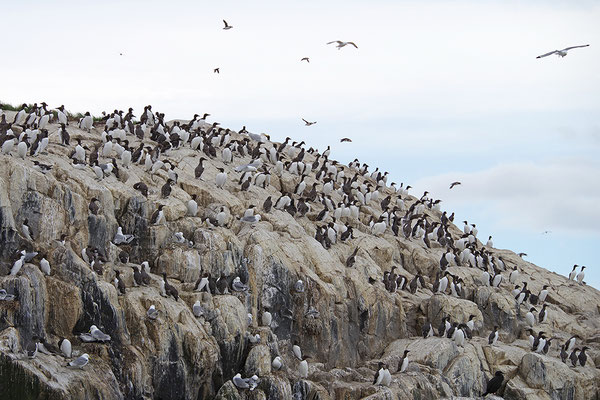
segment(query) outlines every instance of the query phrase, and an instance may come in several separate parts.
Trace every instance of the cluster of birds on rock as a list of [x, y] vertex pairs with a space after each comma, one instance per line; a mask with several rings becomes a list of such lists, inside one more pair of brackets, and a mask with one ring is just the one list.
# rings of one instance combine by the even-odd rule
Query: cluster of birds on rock
[[[441, 200], [430, 198], [428, 191], [418, 198], [408, 195], [409, 185], [388, 183], [388, 172], [369, 171], [369, 166], [355, 159], [346, 166], [330, 159], [330, 146], [323, 153], [287, 138], [281, 144], [272, 143], [266, 134], [253, 134], [244, 127], [236, 132], [205, 121], [210, 114], [194, 115], [188, 123], [176, 122], [167, 124], [162, 113], [152, 112], [152, 106], [146, 105], [138, 121], [131, 108], [126, 112], [117, 110], [100, 118], [103, 129], [94, 128], [94, 119], [87, 113], [77, 122], [80, 129], [89, 133], [91, 141], [82, 135], [71, 140], [64, 105], [50, 111], [45, 102], [31, 107], [24, 104], [10, 123], [3, 114], [0, 124], [0, 142], [3, 154], [12, 156], [15, 145], [19, 157], [32, 162], [41, 173], [52, 171], [53, 165], [39, 163], [36, 158], [55, 145], [70, 148], [71, 166], [101, 181], [115, 179], [129, 184], [127, 169], [137, 166], [145, 171], [146, 177], [130, 187], [158, 204], [149, 221], [153, 225], [166, 224], [167, 218], [162, 201], [170, 196], [183, 173], [182, 162], [173, 161], [179, 149], [189, 149], [195, 153], [185, 158], [197, 157], [197, 167], [184, 171], [197, 180], [204, 180], [207, 160], [218, 167], [213, 183], [215, 190], [241, 192], [270, 187], [272, 177], [278, 178], [281, 191], [279, 198], [266, 197], [261, 207], [263, 215], [283, 211], [296, 218], [308, 218], [316, 224], [315, 238], [325, 249], [356, 239], [355, 234], [380, 236], [390, 234], [432, 249], [443, 249], [433, 286], [428, 286], [419, 272], [411, 277], [399, 273], [396, 266], [384, 273], [382, 283], [390, 293], [430, 290], [434, 294], [464, 297], [464, 280], [447, 269], [453, 265], [481, 270], [481, 285], [507, 290], [506, 285], [515, 285], [512, 294], [518, 307], [528, 301], [530, 308], [524, 319], [530, 328], [531, 351], [547, 353], [551, 343], [542, 331], [536, 336], [532, 329], [538, 319], [541, 324], [549, 319], [546, 301], [550, 289], [547, 285], [536, 295], [527, 290], [527, 282], [520, 282], [518, 266], [510, 269], [503, 257], [494, 252], [491, 235], [484, 246], [477, 240], [477, 225], [465, 222], [461, 233], [453, 226], [454, 215], [441, 210]], [[215, 295], [248, 291], [248, 275], [215, 277], [204, 271], [194, 286], [194, 291], [206, 291]], [[467, 321], [452, 321], [445, 316], [437, 334], [463, 346], [476, 330], [474, 316]], [[89, 245], [81, 248], [81, 257], [96, 274], [104, 276], [103, 264], [107, 263], [106, 250]], [[215, 215], [206, 214], [199, 222], [209, 227], [231, 227], [230, 212], [223, 205]], [[146, 261], [132, 267], [134, 286], [146, 286], [152, 283], [150, 263]], [[258, 206], [251, 204], [236, 220], [252, 229], [261, 221]], [[576, 349], [574, 337], [563, 345], [560, 355], [571, 352], [569, 359], [585, 364], [587, 347]], [[84, 342], [109, 342], [111, 338], [94, 325], [79, 337]], [[180, 293], [163, 272], [158, 289], [162, 295], [178, 301]], [[24, 264], [38, 257], [38, 252], [22, 250], [17, 256], [9, 275], [16, 275]], [[136, 242], [139, 232], [124, 233], [119, 226], [112, 241], [117, 246]], [[298, 371], [301, 377], [308, 376], [308, 356], [303, 356], [296, 342], [292, 351], [299, 362]], [[38, 350], [54, 352], [54, 347], [37, 337], [26, 350], [32, 358]], [[373, 384], [389, 385], [391, 378], [387, 365], [382, 363], [376, 373]], [[34, 247], [36, 235], [26, 218], [21, 225], [21, 236]], [[187, 216], [198, 218], [201, 209], [193, 192], [186, 204]], [[254, 389], [259, 378], [235, 376], [234, 382], [238, 388]], [[128, 289], [116, 269], [112, 282], [122, 296]], [[94, 198], [89, 203], [90, 216], [106, 212], [98, 199]], [[346, 261], [347, 268], [353, 268], [361, 247], [355, 244]], [[173, 242], [193, 246], [193, 242], [181, 232], [173, 232]], [[492, 394], [504, 377], [499, 371], [491, 380], [487, 391]], [[66, 358], [72, 356], [71, 343], [65, 338], [58, 345]], [[68, 364], [81, 369], [89, 360], [88, 354], [83, 354]], [[39, 264], [45, 274], [50, 275], [50, 266], [45, 254], [41, 254]], [[421, 330], [424, 338], [435, 336], [435, 330], [427, 321]], [[405, 372], [409, 362], [407, 349], [397, 367], [398, 372]], [[195, 317], [203, 316], [205, 311], [198, 300], [191, 309]], [[160, 314], [155, 305], [151, 305], [146, 316], [153, 321]], [[498, 326], [489, 336], [489, 345], [495, 345], [499, 339]], [[123, 249], [118, 257], [122, 264], [129, 263], [129, 254]], [[262, 321], [264, 326], [270, 326], [271, 315], [265, 308]], [[1, 289], [0, 300], [9, 301], [15, 297]], [[274, 369], [281, 369], [282, 359], [279, 355], [272, 361]], [[55, 114], [58, 125], [56, 132], [48, 133]], [[304, 281], [298, 280], [294, 290], [304, 293]], [[577, 277], [579, 283], [584, 282], [583, 266]], [[63, 233], [58, 240], [64, 246], [68, 238]], [[225, 167], [234, 163], [233, 174], [225, 171]], [[291, 178], [295, 185], [287, 187], [285, 178]], [[542, 304], [536, 319], [534, 306]], [[238, 163], [243, 157], [250, 157], [250, 162]], [[575, 265], [569, 279], [575, 278]], [[374, 285], [380, 279], [369, 277]], [[253, 336], [250, 341], [257, 342], [261, 339]], [[57, 133], [58, 140], [49, 141]]]

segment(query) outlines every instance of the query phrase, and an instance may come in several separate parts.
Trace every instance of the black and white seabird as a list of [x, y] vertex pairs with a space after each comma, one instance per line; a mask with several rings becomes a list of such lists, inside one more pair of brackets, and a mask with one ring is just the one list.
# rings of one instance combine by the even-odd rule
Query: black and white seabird
[[532, 307], [531, 307], [529, 311], [527, 313], [525, 317], [525, 319], [529, 326], [532, 327], [535, 325], [535, 315], [532, 313], [536, 312], [536, 309]]
[[565, 345], [563, 345], [561, 346], [560, 355], [561, 361], [564, 363], [566, 363], [566, 361], [568, 358], [568, 354], [566, 350], [565, 349]]
[[174, 184], [174, 180], [170, 179], [168, 179], [166, 183], [162, 186], [161, 190], [161, 194], [162, 198], [166, 198], [170, 195], [172, 190], [171, 186]]
[[159, 205], [157, 210], [152, 214], [150, 222], [154, 225], [157, 225], [164, 221], [165, 217], [164, 218], [164, 213], [163, 211], [164, 205]]
[[205, 160], [206, 162], [206, 158], [202, 157], [200, 157], [200, 158], [198, 161], [198, 165], [194, 170], [194, 177], [195, 175], [196, 179], [200, 179], [202, 178], [202, 174], [204, 171], [204, 167], [202, 164]]
[[577, 355], [576, 352], [580, 349], [576, 348], [574, 348], [569, 357], [573, 367], [576, 367], [579, 360]]
[[579, 362], [582, 367], [586, 367], [585, 366], [587, 360], [587, 356], [585, 353], [585, 351], [589, 349], [588, 347], [583, 347], [580, 352], [578, 356], [578, 358]]
[[409, 363], [408, 356], [409, 350], [405, 350], [402, 357], [399, 362], [397, 371], [400, 372], [405, 372], [407, 368]]
[[585, 274], [584, 270], [586, 267], [587, 266], [582, 266], [580, 271], [577, 275], [576, 278], [579, 284], [582, 284], [583, 280], [585, 276]]
[[457, 181], [453, 182], [452, 182], [449, 188], [450, 189], [451, 189], [456, 186], [459, 185], [461, 185], [461, 182]]
[[547, 321], [548, 313], [546, 309], [547, 305], [548, 304], [544, 304], [538, 315], [539, 324], [540, 323], [544, 323]]
[[489, 345], [495, 345], [499, 337], [498, 328], [498, 326], [494, 326], [494, 329], [490, 335], [489, 334], [488, 341]]
[[544, 285], [542, 289], [539, 294], [538, 299], [541, 303], [545, 302], [545, 300], [548, 294], [548, 285]]
[[574, 335], [566, 341], [564, 345], [565, 347], [566, 352], [571, 352], [572, 350], [575, 346], [577, 335]]
[[223, 188], [224, 184], [225, 185], [227, 178], [227, 173], [223, 171], [225, 170], [222, 168], [218, 168], [219, 172], [216, 176], [215, 179], [215, 183], [218, 188]]
[[577, 264], [573, 266], [572, 270], [569, 274], [569, 280], [574, 280], [576, 275], [576, 269], [578, 266]]

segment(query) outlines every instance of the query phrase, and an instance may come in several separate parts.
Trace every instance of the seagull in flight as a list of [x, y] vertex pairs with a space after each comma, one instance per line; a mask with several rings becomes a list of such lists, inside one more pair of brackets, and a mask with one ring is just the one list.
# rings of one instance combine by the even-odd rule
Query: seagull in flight
[[349, 138], [343, 138], [339, 141], [343, 143], [344, 142], [351, 142], [353, 141]]
[[450, 190], [451, 189], [454, 187], [458, 185], [461, 185], [461, 182], [457, 181], [453, 182], [452, 182], [450, 186]]
[[305, 126], [309, 126], [313, 125], [317, 123], [315, 120], [315, 122], [311, 122], [306, 120], [303, 118], [301, 119], [305, 122]]
[[224, 24], [225, 25], [223, 29], [226, 30], [232, 29], [234, 27], [229, 25], [228, 24], [226, 20], [223, 20]]
[[301, 61], [307, 61], [305, 62], [310, 63], [309, 58], [310, 57], [305, 57], [300, 60]]
[[215, 73], [220, 73], [220, 72], [219, 68], [216, 68], [212, 71]]
[[528, 256], [527, 253], [526, 253], [520, 252], [522, 253], [518, 253], [517, 255], [522, 258], [525, 256]]
[[337, 43], [337, 47], [339, 51], [342, 47], [348, 46], [346, 45], [351, 45], [358, 49], [358, 46], [353, 42], [345, 42], [337, 40], [338, 41], [332, 41], [327, 43], [328, 45], [330, 44]]
[[568, 47], [561, 50], [555, 50], [542, 55], [536, 57], [537, 59], [541, 58], [554, 54], [556, 54], [561, 57], [565, 57], [566, 56], [568, 51], [575, 48], [580, 48], [587, 47], [590, 45], [588, 44], [584, 45], [581, 45]]
[[545, 231], [541, 233], [544, 234], [549, 234], [553, 232], [549, 230], [548, 230]]

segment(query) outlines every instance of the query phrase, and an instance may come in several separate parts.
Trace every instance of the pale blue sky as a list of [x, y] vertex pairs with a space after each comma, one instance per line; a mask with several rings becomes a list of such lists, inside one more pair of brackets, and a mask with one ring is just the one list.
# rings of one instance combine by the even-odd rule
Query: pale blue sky
[[[209, 112], [225, 126], [269, 133], [274, 138], [293, 137], [321, 149], [332, 143], [334, 157], [344, 162], [356, 158], [390, 172], [392, 180], [414, 186], [413, 195], [426, 190], [443, 199], [445, 208], [478, 225], [482, 239], [493, 234], [495, 246], [529, 253], [529, 261], [565, 275], [574, 264], [586, 265], [587, 283], [600, 287], [596, 250], [600, 237], [600, 163], [597, 156], [600, 146], [600, 44], [593, 41], [600, 36], [600, 6], [597, 2], [445, 1], [252, 1], [201, 2], [193, 1], [54, 1], [21, 1], [3, 5], [3, 28], [13, 39], [4, 41], [1, 48], [6, 57], [0, 65], [1, 84], [0, 100], [13, 103], [43, 101], [75, 111], [99, 111], [151, 104], [170, 118], [188, 118], [194, 113]], [[557, 48], [586, 43], [589, 47], [575, 50], [562, 60], [555, 56], [539, 60], [534, 57]], [[359, 47], [339, 50], [324, 43], [337, 39], [355, 41]], [[319, 122], [310, 128], [302, 126], [301, 117]], [[449, 192], [447, 184], [456, 179], [464, 184]], [[222, 30], [222, 18], [235, 27], [231, 31]], [[344, 135], [353, 138], [351, 145], [337, 143]], [[298, 61], [308, 55], [310, 64]], [[211, 73], [218, 66], [222, 74]]]

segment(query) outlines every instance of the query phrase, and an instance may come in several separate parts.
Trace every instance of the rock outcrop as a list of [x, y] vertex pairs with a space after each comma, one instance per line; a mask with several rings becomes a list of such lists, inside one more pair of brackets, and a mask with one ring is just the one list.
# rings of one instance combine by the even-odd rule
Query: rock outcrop
[[[391, 187], [380, 187], [380, 199], [361, 206], [359, 219], [345, 216], [336, 221], [353, 227], [353, 237], [325, 248], [314, 236], [325, 222], [315, 221], [323, 206], [318, 202], [309, 202], [311, 209], [304, 218], [276, 208], [264, 213], [261, 206], [269, 195], [275, 203], [283, 192], [293, 192], [301, 177], [285, 171], [279, 176], [268, 156], [269, 142], [264, 143], [263, 165], [270, 173], [270, 184], [264, 188], [252, 184], [247, 191], [240, 191], [238, 166], [252, 162], [251, 156], [235, 154], [232, 163], [223, 164], [217, 142], [217, 157], [211, 158], [185, 144], [160, 156], [177, 167], [178, 181], [167, 198], [159, 192], [169, 177], [166, 167], [151, 175], [141, 163], [125, 168], [118, 158], [119, 177], [112, 174], [99, 181], [90, 167], [75, 169], [70, 157], [76, 137], [89, 149], [100, 143], [102, 128], [83, 131], [70, 124], [71, 146], [61, 146], [56, 123], [47, 125], [51, 137], [47, 149], [36, 157], [0, 153], [0, 287], [16, 299], [0, 302], [0, 397], [4, 399], [70, 398], [105, 399], [420, 399], [476, 397], [485, 391], [487, 381], [500, 369], [506, 378], [499, 392], [507, 399], [600, 399], [600, 291], [528, 263], [509, 250], [487, 249], [506, 264], [500, 288], [483, 285], [479, 268], [451, 263], [446, 270], [463, 280], [460, 296], [431, 291], [446, 248], [432, 242], [429, 249], [422, 239], [393, 234], [389, 226], [383, 235], [373, 235], [368, 221], [381, 215], [381, 199], [391, 194], [393, 206], [398, 194]], [[531, 303], [516, 304], [508, 276], [515, 265], [520, 271], [518, 283], [526, 282], [534, 295], [548, 284], [547, 321], [533, 326], [535, 333], [542, 331], [553, 341], [547, 354], [530, 351], [525, 315]], [[473, 337], [460, 346], [447, 337], [421, 337], [421, 326], [429, 321], [437, 332], [443, 317], [465, 324], [471, 314], [475, 323]], [[65, 337], [73, 344], [73, 359], [86, 352], [91, 359], [83, 369], [65, 367], [70, 360], [59, 354], [38, 352], [34, 359], [28, 358], [24, 348], [38, 336], [54, 347]], [[209, 272], [211, 277], [239, 277], [249, 290], [233, 291], [229, 279], [227, 295], [195, 290], [197, 280]], [[586, 367], [560, 362], [560, 345], [577, 334], [577, 347], [589, 347]], [[407, 289], [387, 290], [381, 278], [393, 267], [410, 282], [419, 274], [425, 283], [413, 293]], [[379, 361], [387, 363], [393, 379], [388, 388], [372, 385]], [[308, 378], [301, 377], [291, 347], [296, 341], [308, 357]], [[93, 324], [111, 337], [109, 342], [85, 342], [80, 338]], [[150, 284], [137, 286], [133, 270], [146, 260], [150, 266]], [[231, 380], [239, 372], [243, 378], [260, 377], [255, 390], [238, 390]], [[9, 274], [22, 249], [39, 253], [37, 257], [25, 263], [16, 275]], [[178, 298], [163, 296], [160, 289], [163, 272], [178, 291]], [[253, 225], [239, 220], [251, 204], [262, 218]], [[118, 227], [136, 238], [129, 243], [116, 245], [112, 242]], [[100, 252], [94, 267], [84, 260], [82, 252], [90, 245]], [[164, 205], [165, 222], [153, 225], [149, 220], [159, 205]], [[198, 216], [188, 216], [186, 204], [194, 194], [199, 207]], [[404, 350], [409, 350], [409, 366], [405, 372], [396, 372]], [[226, 226], [214, 226], [206, 221], [215, 218], [224, 206]], [[201, 179], [194, 178], [194, 170], [201, 155], [207, 158]], [[229, 174], [223, 189], [215, 186], [218, 167]], [[487, 337], [496, 324], [500, 329], [499, 342], [489, 346]], [[440, 221], [441, 212], [429, 207], [424, 212], [431, 221]], [[149, 186], [148, 198], [132, 187], [140, 180]], [[44, 274], [39, 267], [41, 256], [50, 262], [51, 275]], [[127, 288], [122, 295], [114, 284], [116, 270]], [[338, 185], [330, 195], [335, 205], [344, 199]], [[33, 234], [32, 241], [24, 237], [22, 225], [26, 219]], [[99, 211], [96, 216], [87, 208], [92, 198], [98, 199]], [[362, 174], [357, 181], [377, 188], [377, 182]], [[261, 325], [266, 309], [273, 315], [269, 328]], [[271, 364], [276, 355], [282, 357], [283, 367], [276, 371]], [[316, 178], [314, 170], [305, 178], [308, 192]], [[337, 164], [347, 178], [355, 175], [354, 169]], [[146, 317], [151, 304], [159, 311], [156, 320]], [[451, 223], [448, 230], [457, 240], [463, 233]], [[39, 171], [33, 160], [53, 167], [49, 172]], [[348, 268], [345, 261], [358, 247], [354, 264]], [[203, 315], [196, 317], [191, 307], [199, 301]], [[313, 164], [316, 156], [307, 151], [303, 162]], [[406, 209], [418, 199], [403, 195]], [[248, 136], [231, 132], [230, 140], [242, 140]], [[128, 134], [131, 145], [136, 148], [141, 141]], [[304, 291], [295, 290], [296, 281], [303, 280]], [[183, 232], [183, 244], [174, 237], [174, 232]], [[124, 250], [129, 256], [125, 263], [119, 257]], [[154, 148], [147, 131], [144, 142]], [[11, 122], [15, 113], [5, 113]], [[64, 245], [58, 238], [67, 234]]]

